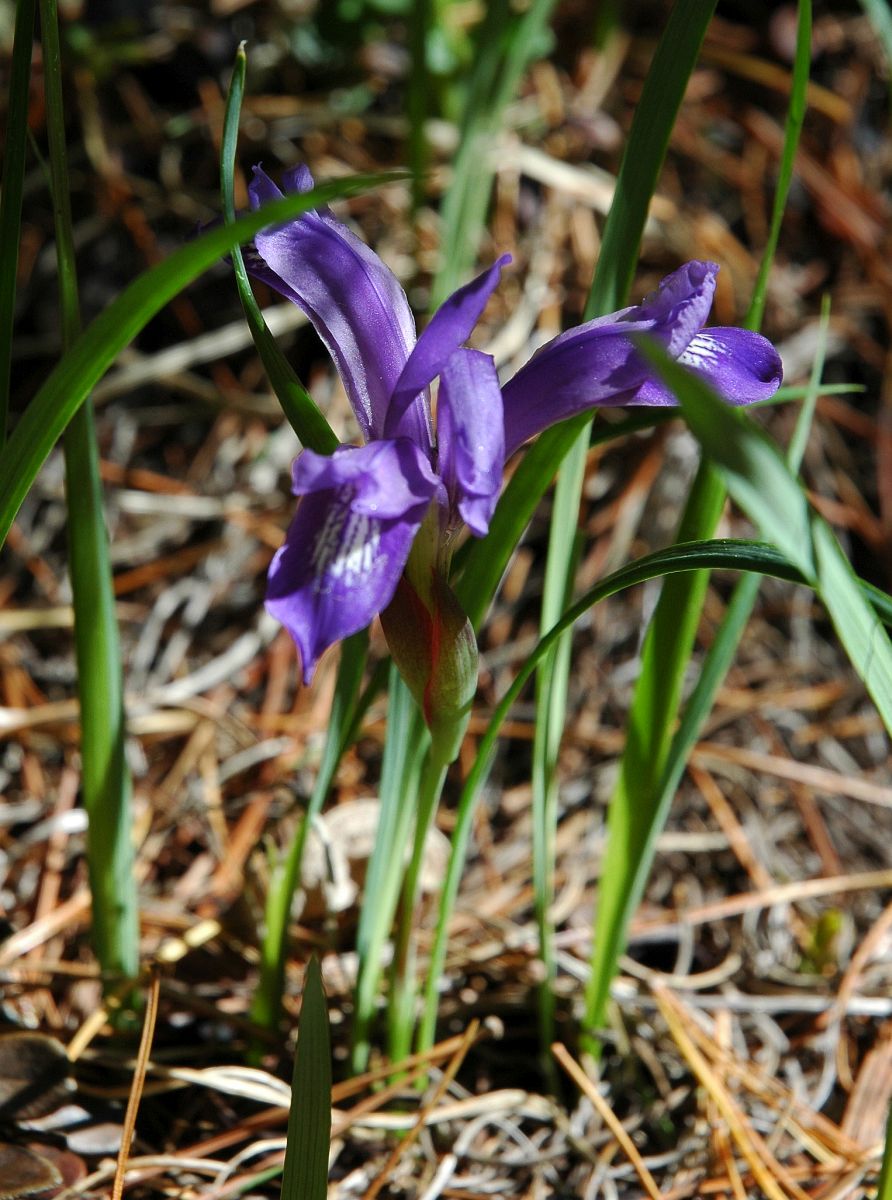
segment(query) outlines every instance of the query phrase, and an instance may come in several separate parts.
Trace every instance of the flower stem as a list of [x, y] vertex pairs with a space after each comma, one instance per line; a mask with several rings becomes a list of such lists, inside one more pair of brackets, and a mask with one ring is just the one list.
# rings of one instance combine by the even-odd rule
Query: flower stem
[[415, 932], [420, 880], [427, 837], [442, 791], [450, 759], [432, 745], [425, 761], [419, 787], [412, 855], [404, 878], [399, 907], [399, 920], [392, 963], [389, 1014], [389, 1048], [391, 1061], [396, 1063], [410, 1054], [415, 1017], [417, 989]]
[[327, 737], [315, 785], [304, 815], [289, 847], [271, 873], [265, 911], [265, 931], [261, 946], [260, 970], [257, 988], [251, 1007], [251, 1019], [264, 1029], [274, 1030], [280, 1018], [288, 949], [288, 925], [295, 893], [300, 883], [304, 851], [309, 830], [319, 814], [351, 735], [367, 655], [368, 633], [364, 630], [344, 640], [335, 691], [329, 718]]
[[357, 1075], [367, 1068], [371, 1047], [372, 1029], [377, 1010], [384, 947], [391, 929], [400, 891], [404, 848], [410, 835], [413, 813], [411, 797], [418, 795], [422, 756], [429, 744], [429, 738], [422, 718], [408, 688], [392, 665], [388, 690], [389, 702], [387, 735], [379, 791], [381, 806], [378, 830], [365, 884], [366, 900], [362, 906], [356, 940], [358, 966], [351, 1048], [351, 1067]]

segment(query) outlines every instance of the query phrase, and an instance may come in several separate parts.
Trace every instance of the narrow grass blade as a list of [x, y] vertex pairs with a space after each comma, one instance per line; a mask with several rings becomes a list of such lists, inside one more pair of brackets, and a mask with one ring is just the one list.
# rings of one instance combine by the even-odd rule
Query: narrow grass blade
[[80, 705], [82, 778], [82, 799], [88, 815], [87, 858], [92, 898], [92, 933], [96, 955], [105, 973], [135, 979], [139, 964], [138, 899], [133, 864], [131, 782], [125, 754], [125, 723], [122, 668], [92, 408], [84, 406], [75, 416], [65, 435], [66, 495], [68, 510], [69, 562], [75, 618], [75, 641]]
[[[677, 730], [673, 738], [657, 797], [652, 808], [652, 839], [661, 831], [690, 753], [713, 705], [718, 690], [733, 662], [739, 642], [752, 611], [761, 582], [758, 575], [746, 575], [736, 585], [721, 622], [701, 665], [695, 686], [686, 704]], [[823, 369], [829, 306], [825, 303], [822, 307], [822, 327], [811, 377], [786, 458], [792, 471], [797, 471], [802, 459], [820, 388], [820, 379]], [[629, 890], [627, 918], [640, 897], [650, 866], [652, 841], [650, 841], [634, 887]]]
[[[453, 586], [474, 627], [479, 629], [518, 542], [555, 474], [557, 467], [581, 430], [591, 421], [587, 413], [545, 431], [525, 452], [524, 456], [508, 483], [498, 505], [486, 537], [467, 541], [455, 556]], [[641, 409], [614, 423], [594, 424], [589, 440], [590, 448], [678, 419], [678, 411], [666, 409]], [[811, 386], [783, 387], [767, 404], [779, 404], [811, 396]], [[818, 395], [844, 395], [864, 391], [860, 384], [821, 385]]]
[[[440, 981], [445, 961], [449, 926], [471, 837], [476, 806], [488, 774], [500, 727], [532, 675], [563, 633], [599, 602], [630, 587], [664, 575], [720, 569], [753, 572], [801, 584], [808, 580], [772, 546], [757, 542], [723, 539], [675, 545], [626, 565], [598, 583], [575, 602], [549, 632], [538, 643], [499, 702], [478, 745], [475, 759], [462, 790], [458, 805], [448, 868], [442, 888], [426, 989], [420, 1043], [422, 1049], [432, 1046], [435, 1033]], [[880, 621], [892, 628], [892, 597], [859, 579], [858, 588]]]
[[[600, 1025], [619, 955], [625, 943], [627, 926], [645, 885], [657, 836], [664, 823], [689, 750], [711, 706], [713, 696], [726, 672], [758, 591], [758, 578], [742, 579], [706, 662], [678, 733], [671, 737], [678, 711], [681, 678], [685, 671], [704, 595], [705, 577], [690, 577], [665, 584], [642, 650], [642, 663], [630, 713], [630, 737], [620, 765], [620, 773], [610, 809], [607, 861], [612, 865], [601, 880], [586, 1001], [585, 1027], [589, 1032]], [[811, 0], [800, 2], [794, 77], [771, 225], [746, 324], [756, 330], [761, 322], [768, 277], [776, 248], [806, 104], [811, 36]], [[701, 467], [678, 536], [702, 539], [711, 536], [724, 496], [724, 486], [706, 462]], [[684, 630], [688, 649], [681, 646], [678, 629]], [[677, 672], [673, 687], [668, 677], [669, 669]]]
[[[232, 260], [237, 286], [246, 320], [259, 355], [286, 417], [303, 445], [320, 453], [331, 454], [340, 443], [325, 418], [297, 377], [268, 328], [252, 291], [240, 247], [232, 248]], [[245, 85], [247, 59], [243, 43], [237, 52], [227, 99], [221, 148], [221, 184], [224, 218], [230, 224], [235, 221], [234, 173], [240, 114]]]
[[454, 585], [457, 596], [475, 629], [479, 627], [487, 611], [510, 558], [534, 512], [554, 477], [558, 466], [577, 437], [581, 429], [588, 426], [590, 419], [586, 413], [548, 430], [525, 452], [525, 456], [510, 480], [498, 504], [487, 535], [483, 538], [469, 541], [457, 557], [456, 568], [460, 573]]
[[453, 163], [453, 179], [442, 206], [441, 266], [434, 283], [432, 301], [435, 307], [452, 293], [474, 265], [491, 192], [493, 175], [491, 142], [499, 127], [506, 105], [513, 96], [525, 68], [542, 45], [555, 0], [532, 0], [520, 10], [507, 0], [491, 0], [475, 37], [476, 49], [461, 126], [459, 147]]
[[[591, 970], [585, 993], [586, 1033], [591, 1033], [599, 1022], [618, 959], [623, 949], [631, 905], [643, 889], [661, 819], [666, 817], [652, 802], [664, 770], [673, 734], [672, 721], [680, 703], [685, 672], [692, 651], [709, 574], [702, 571], [665, 580], [642, 648], [641, 665], [627, 725], [627, 736], [608, 816], [608, 850], [598, 892]], [[681, 542], [697, 537], [702, 529], [714, 529], [724, 503], [725, 491], [718, 473], [702, 469], [696, 476], [678, 537]]]
[[723, 473], [730, 494], [767, 538], [774, 543], [818, 593], [829, 613], [841, 643], [875, 703], [887, 729], [892, 733], [892, 644], [876, 614], [866, 602], [850, 566], [828, 524], [810, 509], [806, 496], [775, 445], [743, 412], [730, 409], [701, 381], [651, 347], [645, 351], [679, 399], [692, 431]]
[[799, 0], [798, 6], [796, 46], [789, 104], [785, 122], [784, 140], [768, 234], [746, 321], [747, 327], [756, 331], [760, 328], [764, 312], [768, 280], [773, 264], [788, 196], [794, 173], [795, 160], [807, 108], [811, 53], [812, 27], [812, 0]]
[[585, 319], [617, 309], [625, 302], [633, 281], [643, 229], [678, 111], [715, 7], [715, 0], [677, 0], [659, 43], [638, 103], [620, 170], [614, 198], [605, 227], [595, 274], [585, 313]]
[[433, 21], [433, 11], [432, 0], [412, 0], [409, 37], [410, 63], [407, 100], [407, 113], [409, 124], [409, 162], [412, 175], [412, 194], [413, 210], [417, 212], [424, 200], [424, 183], [429, 157], [426, 124], [429, 113], [429, 101], [431, 82], [428, 66], [428, 47]]
[[21, 504], [42, 465], [63, 429], [116, 357], [169, 300], [234, 247], [246, 241], [266, 226], [281, 223], [335, 198], [353, 195], [406, 177], [402, 173], [358, 175], [320, 185], [305, 194], [292, 194], [232, 223], [208, 230], [160, 263], [143, 273], [85, 329], [35, 395], [0, 455], [0, 540], [2, 544]]
[[306, 967], [292, 1086], [292, 1097], [288, 1123], [286, 1152], [280, 1200], [325, 1200], [327, 1195], [328, 1167], [331, 1133], [331, 1097], [332, 1079], [330, 1033], [327, 1005], [318, 961], [314, 955]]
[[[97, 446], [92, 409], [88, 403], [78, 410], [64, 436], [69, 564], [75, 620], [75, 640], [80, 706], [83, 805], [88, 815], [87, 858], [92, 898], [92, 932], [95, 952], [103, 970], [110, 977], [136, 978], [139, 964], [138, 900], [133, 867], [131, 780], [125, 756], [125, 722], [121, 660]], [[63, 354], [67, 353], [81, 329], [65, 137], [57, 0], [40, 0], [40, 8], [50, 168], [59, 277]]]
[[288, 850], [271, 874], [265, 909], [265, 928], [261, 948], [259, 980], [251, 1009], [251, 1018], [259, 1026], [271, 1030], [277, 1025], [281, 1009], [288, 944], [288, 924], [295, 892], [300, 883], [303, 858], [308, 832], [320, 812], [353, 729], [360, 687], [367, 657], [368, 631], [364, 630], [341, 642], [340, 660], [323, 753], [316, 780], [305, 814]]
[[[715, 6], [714, 0], [678, 0], [658, 45], [636, 112], [620, 171], [585, 314], [587, 318], [616, 309], [625, 302], [631, 286], [647, 212], [666, 153], [674, 122]], [[558, 523], [557, 508], [552, 520], [549, 548], [549, 571], [555, 587], [545, 589], [542, 606], [549, 615], [565, 607], [569, 595], [566, 581], [570, 580], [572, 547], [565, 535], [566, 524]], [[576, 439], [563, 464], [557, 488], [561, 511], [578, 511], [590, 431], [587, 425]], [[537, 715], [536, 743], [549, 736], [542, 720], [554, 731], [564, 728], [567, 681], [556, 677], [538, 690], [545, 703], [537, 706]], [[540, 1021], [546, 1034], [542, 1049], [546, 1052], [553, 1038], [544, 1009]], [[548, 753], [534, 746], [534, 762]], [[534, 862], [544, 857], [545, 850], [534, 850]], [[626, 859], [613, 857], [617, 871]], [[657, 683], [673, 683], [661, 673]], [[551, 803], [552, 821], [556, 820], [556, 804]], [[543, 828], [536, 826], [539, 836], [545, 836]], [[555, 834], [553, 830], [548, 836], [553, 844]]]
[[[715, 697], [732, 664], [739, 642], [752, 611], [761, 582], [760, 576], [748, 573], [735, 587], [722, 620], [701, 665], [695, 686], [686, 704], [677, 730], [673, 738], [663, 774], [652, 810], [650, 839], [627, 897], [626, 920], [631, 913], [643, 890], [652, 859], [653, 841], [662, 828], [691, 751], [714, 703]], [[801, 462], [820, 387], [830, 307], [825, 303], [822, 307], [822, 328], [810, 381], [787, 454], [787, 461], [792, 471], [797, 471]], [[867, 590], [862, 583], [862, 590], [867, 598]]]
[[403, 878], [406, 854], [410, 846], [415, 819], [421, 762], [430, 740], [417, 706], [394, 666], [390, 668], [388, 730], [379, 789], [380, 813], [375, 845], [369, 864], [356, 942], [358, 966], [352, 1046], [353, 1071], [360, 1072], [366, 1068], [370, 1051], [371, 1029], [375, 1014], [382, 975], [383, 950], [392, 925]]
[[798, 474], [804, 456], [816, 409], [818, 396], [821, 390], [820, 383], [824, 367], [830, 315], [830, 297], [826, 294], [822, 301], [820, 322], [815, 357], [813, 363], [809, 385], [797, 419], [786, 455], [786, 461], [793, 473]]
[[35, 23], [36, 0], [18, 0], [9, 82], [2, 192], [0, 196], [0, 447], [5, 442], [9, 410], [11, 362], [22, 199], [28, 129], [27, 125], [30, 73]]
[[882, 43], [888, 64], [892, 65], [892, 10], [887, 0], [860, 0], [861, 6], [868, 17], [878, 38]]
[[386, 690], [391, 664], [387, 658], [378, 660], [373, 669], [365, 686], [358, 697], [354, 710], [352, 722], [347, 734], [346, 745], [350, 745], [357, 740], [363, 720], [375, 699]]
[[861, 592], [854, 572], [830, 526], [819, 516], [813, 514], [811, 525], [816, 562], [817, 590], [830, 615], [838, 637], [876, 706], [888, 732], [892, 737], [892, 642], [875, 613], [870, 608]]
[[[571, 663], [572, 635], [568, 633], [541, 666], [536, 679], [535, 733], [533, 749], [532, 793], [533, 886], [535, 915], [544, 974], [538, 988], [540, 1052], [547, 1074], [553, 1074], [553, 1060], [548, 1050], [555, 1038], [554, 1019], [554, 984], [557, 972], [552, 914], [558, 811], [557, 762], [564, 729]], [[587, 455], [571, 454], [561, 471], [555, 491], [540, 624], [543, 634], [556, 622], [571, 601], [579, 550], [578, 513]]]

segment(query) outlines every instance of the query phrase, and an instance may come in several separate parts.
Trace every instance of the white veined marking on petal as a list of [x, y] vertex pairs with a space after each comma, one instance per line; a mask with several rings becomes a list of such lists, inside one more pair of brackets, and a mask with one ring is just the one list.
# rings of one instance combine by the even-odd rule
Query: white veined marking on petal
[[354, 493], [349, 489], [340, 501], [330, 505], [323, 525], [314, 543], [312, 561], [316, 574], [316, 590], [324, 590], [326, 581], [336, 581], [348, 587], [358, 583], [373, 570], [380, 546], [380, 521], [366, 514], [354, 512], [349, 505]]
[[724, 352], [724, 348], [712, 338], [707, 335], [700, 334], [695, 336], [679, 357], [680, 362], [693, 367], [701, 367], [716, 364], [720, 356]]

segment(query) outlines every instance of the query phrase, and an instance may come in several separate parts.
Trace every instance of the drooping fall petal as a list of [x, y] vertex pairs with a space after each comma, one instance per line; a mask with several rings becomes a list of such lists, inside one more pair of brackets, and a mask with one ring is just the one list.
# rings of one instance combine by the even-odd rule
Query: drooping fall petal
[[294, 491], [302, 497], [283, 544], [270, 566], [266, 607], [288, 630], [299, 647], [304, 681], [309, 682], [319, 656], [329, 645], [368, 625], [374, 616], [390, 602], [427, 509], [440, 484], [422, 452], [406, 439], [376, 442], [362, 448], [345, 448], [328, 457], [305, 450], [294, 464]]
[[[778, 353], [768, 340], [753, 332], [731, 327], [709, 327], [696, 335], [677, 359], [707, 381], [728, 404], [746, 405], [770, 398], [781, 384], [782, 366]], [[624, 402], [630, 405], [674, 405], [678, 402], [659, 379], [650, 378]]]
[[673, 356], [702, 372], [721, 395], [734, 404], [752, 403], [774, 394], [782, 379], [782, 365], [775, 349], [762, 335], [742, 330], [702, 329], [714, 291], [717, 267], [710, 263], [688, 263], [667, 278], [642, 304], [579, 326], [548, 343], [503, 387], [506, 457], [530, 438], [561, 419], [601, 406], [675, 404], [635, 346], [635, 335], [654, 337]]

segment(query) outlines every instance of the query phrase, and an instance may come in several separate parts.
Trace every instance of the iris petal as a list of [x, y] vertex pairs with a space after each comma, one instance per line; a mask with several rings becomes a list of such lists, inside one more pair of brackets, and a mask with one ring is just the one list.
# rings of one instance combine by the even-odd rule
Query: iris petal
[[284, 543], [270, 564], [266, 609], [288, 629], [299, 648], [304, 682], [309, 683], [319, 656], [329, 645], [365, 627], [392, 598], [416, 534], [439, 483], [419, 449], [407, 440], [377, 442], [362, 448], [345, 448], [329, 458], [304, 450], [294, 467], [295, 491], [302, 496]]
[[397, 384], [388, 413], [386, 431], [388, 436], [409, 436], [416, 440], [413, 402], [443, 370], [453, 353], [467, 341], [482, 313], [491, 294], [498, 285], [502, 268], [511, 260], [506, 253], [484, 272], [452, 294], [438, 309], [420, 336], [407, 361]]
[[545, 346], [503, 386], [505, 448], [507, 457], [526, 441], [552, 425], [575, 414], [609, 403], [618, 395], [626, 395], [646, 378], [646, 367], [634, 350], [629, 333], [645, 331], [638, 325], [603, 324], [599, 323], [574, 329], [572, 337], [560, 337]]
[[704, 324], [711, 308], [715, 290], [718, 267], [715, 263], [695, 260], [687, 263], [663, 279], [657, 288], [638, 305], [626, 311], [620, 319], [624, 322], [646, 322], [645, 327], [664, 347], [671, 356], [676, 357], [682, 353], [691, 340]]
[[500, 492], [505, 457], [501, 391], [493, 357], [464, 347], [453, 354], [442, 369], [438, 396], [437, 419], [439, 469], [449, 495], [450, 505], [477, 537], [485, 535]]
[[[414, 321], [401, 285], [379, 257], [326, 209], [303, 214], [295, 220], [262, 232], [254, 239], [259, 265], [253, 255], [246, 260], [250, 271], [299, 305], [308, 316], [335, 361], [365, 439], [382, 436], [389, 400], [415, 341]], [[256, 166], [249, 191], [253, 209], [283, 194], [261, 169]], [[287, 177], [292, 189], [306, 190], [310, 173], [300, 169]]]
[[693, 338], [686, 349], [679, 357], [679, 361], [704, 376], [727, 402], [736, 405], [746, 404], [769, 398], [779, 388], [783, 375], [782, 362], [776, 349], [766, 338], [746, 330], [724, 327], [712, 327], [704, 330]]
[[641, 304], [585, 324], [558, 337], [541, 349], [503, 388], [507, 457], [526, 440], [562, 419], [596, 407], [626, 405], [663, 406], [677, 403], [638, 352], [630, 335], [647, 334], [660, 342], [670, 355], [700, 371], [730, 404], [748, 404], [767, 398], [776, 391], [782, 376], [780, 360], [772, 345], [758, 334], [736, 329], [702, 329], [714, 295], [717, 265], [695, 261], [684, 265], [669, 276]]

